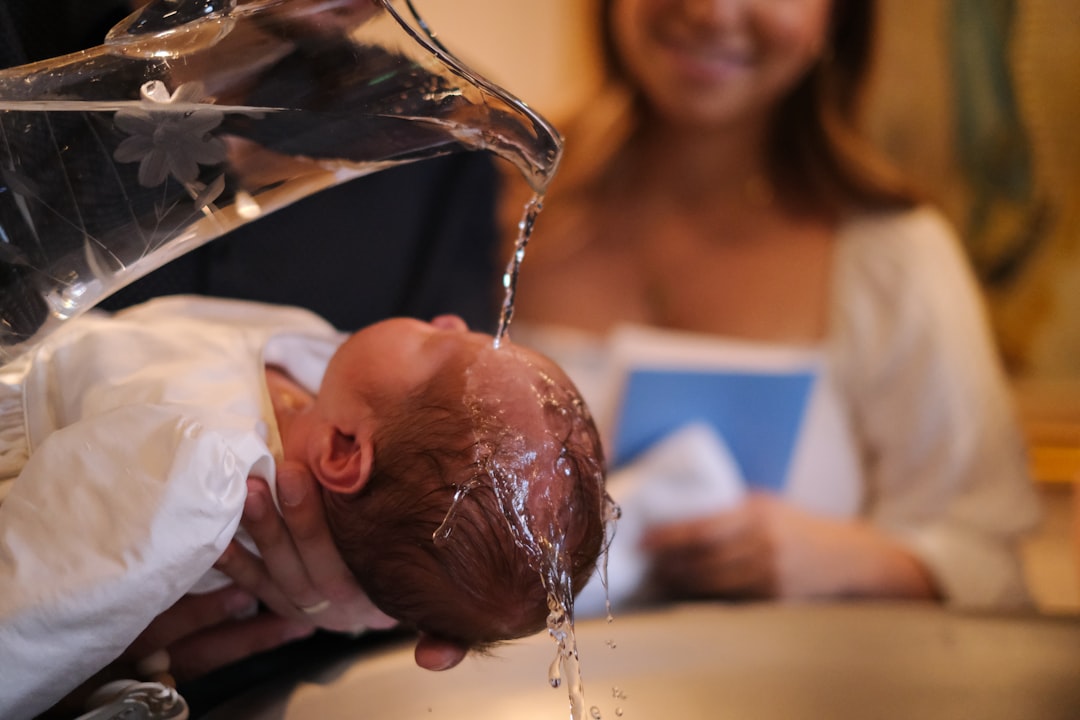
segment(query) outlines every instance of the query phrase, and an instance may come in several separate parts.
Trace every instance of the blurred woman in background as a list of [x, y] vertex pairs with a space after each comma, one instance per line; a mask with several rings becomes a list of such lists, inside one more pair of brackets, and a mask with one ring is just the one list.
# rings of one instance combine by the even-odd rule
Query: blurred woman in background
[[[845, 0], [602, 0], [600, 29], [607, 66], [607, 86], [565, 129], [566, 153], [530, 246], [516, 305], [515, 341], [535, 344], [562, 362], [587, 395], [600, 393], [581, 362], [605, 351], [610, 332], [625, 323], [653, 328], [655, 341], [713, 342], [718, 352], [749, 347], [759, 356], [793, 351], [816, 354], [819, 368], [800, 443], [782, 492], [750, 492], [735, 506], [648, 527], [638, 548], [650, 564], [649, 581], [660, 597], [790, 598], [861, 597], [937, 598], [963, 605], [1004, 606], [1028, 602], [1017, 543], [1039, 516], [1022, 444], [976, 282], [953, 229], [859, 138], [855, 125], [873, 51], [874, 2]], [[524, 192], [505, 197], [505, 215], [516, 219]]]

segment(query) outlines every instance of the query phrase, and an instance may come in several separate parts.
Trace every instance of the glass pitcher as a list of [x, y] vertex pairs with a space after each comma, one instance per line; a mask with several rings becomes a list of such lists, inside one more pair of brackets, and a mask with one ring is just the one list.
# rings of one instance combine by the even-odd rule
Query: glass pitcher
[[557, 132], [528, 106], [461, 65], [430, 33], [409, 0], [153, 0], [111, 30], [103, 45], [89, 50], [0, 72], [0, 365], [11, 360], [61, 323], [150, 271], [236, 227], [322, 189], [393, 165], [464, 150], [489, 150], [515, 164], [539, 193], [557, 168], [562, 142]]

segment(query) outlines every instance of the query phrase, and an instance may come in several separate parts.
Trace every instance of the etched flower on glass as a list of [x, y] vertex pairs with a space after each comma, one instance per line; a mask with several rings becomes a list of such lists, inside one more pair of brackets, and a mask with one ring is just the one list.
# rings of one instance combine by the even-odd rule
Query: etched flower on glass
[[145, 187], [154, 187], [163, 183], [170, 175], [186, 187], [191, 187], [198, 178], [200, 165], [209, 166], [220, 164], [226, 159], [226, 144], [211, 133], [223, 122], [224, 112], [203, 101], [205, 96], [202, 84], [196, 82], [181, 84], [171, 96], [163, 82], [151, 81], [141, 87], [143, 107], [119, 109], [114, 116], [115, 125], [129, 135], [116, 149], [112, 157], [119, 162], [139, 162], [138, 182]]

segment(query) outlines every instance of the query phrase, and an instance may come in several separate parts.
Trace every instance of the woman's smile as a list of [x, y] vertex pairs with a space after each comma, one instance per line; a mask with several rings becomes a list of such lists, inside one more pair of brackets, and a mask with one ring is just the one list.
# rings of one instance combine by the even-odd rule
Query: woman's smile
[[670, 63], [674, 72], [695, 83], [722, 83], [751, 71], [755, 66], [754, 55], [750, 50], [720, 44], [661, 39], [658, 43], [660, 48]]

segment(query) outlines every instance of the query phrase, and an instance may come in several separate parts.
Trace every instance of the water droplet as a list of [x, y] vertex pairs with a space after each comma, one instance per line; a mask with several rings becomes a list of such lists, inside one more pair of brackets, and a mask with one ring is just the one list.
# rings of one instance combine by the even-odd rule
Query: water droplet
[[475, 478], [457, 488], [453, 496], [450, 507], [445, 516], [443, 521], [433, 534], [433, 542], [440, 547], [444, 546], [448, 541], [453, 531], [454, 523], [459, 509], [467, 494], [476, 488], [481, 485], [481, 481]]
[[552, 688], [558, 688], [561, 684], [561, 674], [560, 670], [561, 654], [558, 654], [549, 667], [548, 680]]
[[599, 708], [593, 705], [590, 709], [590, 716], [595, 720], [602, 720], [601, 712]]
[[618, 717], [622, 717], [623, 713], [623, 711], [621, 707], [616, 707], [614, 711], [615, 715]]

